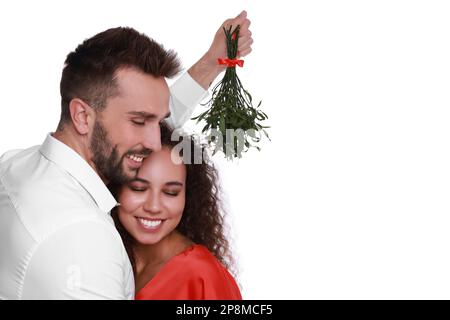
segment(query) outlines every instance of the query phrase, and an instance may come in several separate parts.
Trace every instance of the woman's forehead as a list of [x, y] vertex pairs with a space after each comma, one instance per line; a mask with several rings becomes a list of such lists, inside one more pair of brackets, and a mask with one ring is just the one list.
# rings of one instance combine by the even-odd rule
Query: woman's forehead
[[138, 171], [137, 177], [146, 180], [152, 179], [163, 180], [177, 179], [178, 180], [184, 180], [186, 175], [186, 169], [185, 165], [181, 162], [182, 158], [174, 152], [172, 152], [172, 149], [163, 146], [163, 148], [159, 151], [150, 153], [150, 156], [145, 159], [141, 167]]

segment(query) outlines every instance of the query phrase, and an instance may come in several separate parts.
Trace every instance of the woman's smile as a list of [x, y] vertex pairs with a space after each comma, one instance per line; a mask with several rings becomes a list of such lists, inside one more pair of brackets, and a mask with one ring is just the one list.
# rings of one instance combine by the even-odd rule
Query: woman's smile
[[137, 220], [140, 226], [147, 232], [157, 232], [161, 227], [162, 226], [165, 219], [152, 219], [148, 218], [136, 217]]

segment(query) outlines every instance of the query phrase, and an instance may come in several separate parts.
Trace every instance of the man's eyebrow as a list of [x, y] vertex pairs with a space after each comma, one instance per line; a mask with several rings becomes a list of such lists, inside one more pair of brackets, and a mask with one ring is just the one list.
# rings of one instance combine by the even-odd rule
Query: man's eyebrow
[[[150, 112], [138, 111], [131, 111], [126, 114], [142, 117], [146, 119], [154, 119], [159, 117], [155, 114], [149, 113]], [[169, 118], [171, 115], [171, 113], [169, 112], [164, 116], [164, 120], [165, 118]]]

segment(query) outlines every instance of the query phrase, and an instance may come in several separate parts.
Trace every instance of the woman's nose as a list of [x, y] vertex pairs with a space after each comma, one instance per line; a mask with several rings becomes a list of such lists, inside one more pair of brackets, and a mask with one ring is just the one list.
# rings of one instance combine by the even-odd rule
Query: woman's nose
[[153, 192], [152, 193], [148, 195], [144, 204], [144, 210], [149, 212], [152, 213], [159, 213], [161, 210], [161, 203], [158, 195]]

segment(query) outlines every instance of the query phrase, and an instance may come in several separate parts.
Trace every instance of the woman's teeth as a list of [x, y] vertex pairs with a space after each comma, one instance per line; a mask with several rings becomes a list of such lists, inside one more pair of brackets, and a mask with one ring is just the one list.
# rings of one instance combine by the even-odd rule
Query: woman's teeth
[[145, 227], [154, 228], [160, 225], [162, 221], [163, 220], [147, 220], [142, 218], [138, 218], [138, 219], [142, 225], [143, 224]]
[[145, 157], [140, 157], [133, 155], [128, 155], [126, 156], [134, 161], [138, 162], [142, 162], [144, 158]]

